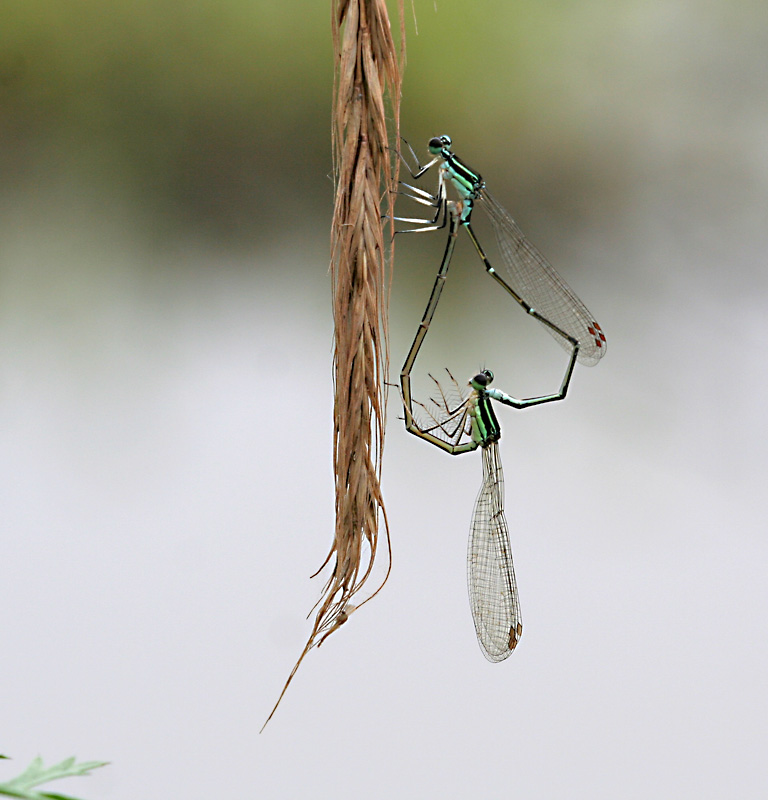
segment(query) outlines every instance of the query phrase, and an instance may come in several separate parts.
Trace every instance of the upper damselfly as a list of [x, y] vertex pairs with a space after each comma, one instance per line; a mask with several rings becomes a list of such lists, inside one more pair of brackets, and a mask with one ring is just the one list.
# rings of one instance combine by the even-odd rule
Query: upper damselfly
[[[530, 314], [543, 324], [561, 345], [569, 350], [571, 338], [579, 344], [579, 362], [589, 366], [596, 364], [606, 352], [606, 339], [601, 328], [584, 305], [543, 256], [526, 238], [511, 216], [490, 194], [482, 177], [453, 153], [451, 137], [444, 135], [430, 139], [428, 148], [433, 160], [421, 167], [414, 150], [407, 145], [417, 165], [415, 172], [400, 152], [400, 157], [414, 179], [418, 179], [439, 161], [438, 187], [435, 195], [408, 184], [402, 184], [407, 190], [404, 194], [419, 203], [435, 208], [436, 212], [432, 219], [394, 218], [400, 221], [418, 223], [420, 227], [398, 232], [422, 232], [443, 229], [450, 217], [446, 186], [452, 185], [460, 198], [455, 203], [458, 225], [465, 228], [488, 273]], [[471, 217], [476, 204], [488, 214], [496, 236], [501, 258], [507, 269], [509, 280], [504, 280], [497, 272], [486, 255], [471, 225]]]

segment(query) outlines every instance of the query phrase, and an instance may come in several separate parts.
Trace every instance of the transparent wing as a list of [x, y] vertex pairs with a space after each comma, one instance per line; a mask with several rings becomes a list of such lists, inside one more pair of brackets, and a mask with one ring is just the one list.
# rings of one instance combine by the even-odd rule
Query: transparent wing
[[[549, 263], [527, 239], [509, 214], [486, 190], [482, 190], [477, 199], [491, 220], [501, 255], [510, 276], [510, 285], [524, 300], [549, 321], [576, 339], [580, 346], [578, 361], [589, 366], [596, 364], [606, 352], [606, 338], [598, 324], [584, 305]], [[554, 332], [546, 328], [566, 350], [571, 346]]]
[[472, 439], [468, 419], [468, 410], [467, 401], [471, 392], [469, 387], [461, 387], [446, 367], [448, 379], [443, 386], [430, 374], [436, 390], [427, 404], [414, 400], [413, 418], [421, 433], [429, 433], [451, 445], [459, 445]]
[[494, 442], [483, 448], [483, 484], [476, 502], [470, 533], [467, 562], [470, 604], [480, 647], [488, 660], [497, 662], [506, 659], [515, 647], [522, 633], [522, 624], [507, 525], [503, 508], [504, 489], [503, 476], [497, 444]]

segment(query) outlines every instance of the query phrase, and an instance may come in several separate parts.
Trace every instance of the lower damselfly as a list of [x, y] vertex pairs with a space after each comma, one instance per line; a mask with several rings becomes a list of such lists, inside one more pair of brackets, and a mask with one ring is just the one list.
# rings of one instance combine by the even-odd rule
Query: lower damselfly
[[406, 408], [406, 424], [409, 431], [453, 455], [459, 455], [481, 448], [483, 463], [483, 482], [475, 504], [471, 523], [467, 557], [467, 570], [470, 605], [479, 644], [487, 659], [496, 662], [506, 659], [515, 648], [522, 633], [522, 622], [507, 523], [504, 511], [504, 480], [498, 445], [501, 429], [494, 411], [492, 400], [519, 409], [565, 398], [578, 350], [574, 347], [560, 389], [556, 394], [520, 400], [490, 386], [494, 376], [490, 370], [484, 370], [471, 378], [467, 388], [462, 388], [447, 369], [448, 381], [444, 387], [433, 378], [438, 394], [427, 404], [412, 401], [419, 408]]
[[[454, 218], [448, 204], [453, 202], [459, 226], [466, 230], [487, 271], [513, 298], [526, 312], [542, 323], [561, 345], [570, 350], [572, 339], [579, 344], [579, 362], [588, 366], [596, 364], [606, 352], [606, 339], [601, 328], [585, 306], [539, 251], [529, 242], [511, 216], [490, 194], [482, 177], [451, 151], [452, 139], [446, 135], [430, 139], [428, 147], [432, 160], [422, 167], [412, 148], [406, 143], [416, 164], [415, 171], [400, 152], [400, 157], [414, 179], [418, 179], [439, 162], [438, 186], [435, 195], [405, 183], [403, 194], [418, 203], [437, 209], [432, 219], [394, 217], [399, 221], [416, 224], [420, 227], [397, 231], [401, 233], [425, 232], [443, 229]], [[487, 213], [495, 233], [500, 255], [508, 274], [506, 280], [499, 275], [484, 251], [471, 225], [471, 217], [476, 204]], [[448, 185], [454, 186], [459, 201], [449, 201], [446, 191]]]
[[480, 647], [490, 661], [501, 661], [511, 654], [523, 631], [504, 505], [503, 473], [498, 448], [501, 431], [493, 406], [492, 400], [519, 409], [565, 399], [580, 347], [578, 341], [531, 309], [530, 313], [550, 330], [570, 351], [570, 357], [558, 393], [519, 400], [490, 386], [494, 376], [489, 369], [475, 374], [465, 387], [461, 387], [447, 369], [448, 381], [444, 387], [431, 376], [438, 394], [427, 404], [414, 400], [411, 391], [411, 373], [435, 312], [446, 280], [462, 214], [462, 204], [447, 200], [444, 209], [448, 226], [448, 241], [425, 312], [401, 371], [401, 389], [407, 430], [452, 455], [460, 455], [481, 448], [483, 457], [483, 483], [476, 502], [471, 524], [467, 560], [468, 584], [471, 609]]

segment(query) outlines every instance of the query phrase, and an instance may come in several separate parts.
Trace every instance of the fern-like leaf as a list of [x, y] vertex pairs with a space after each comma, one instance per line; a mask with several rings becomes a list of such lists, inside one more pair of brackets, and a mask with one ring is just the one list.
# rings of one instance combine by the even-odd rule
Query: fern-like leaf
[[[24, 800], [79, 800], [73, 797], [56, 793], [39, 792], [34, 789], [44, 783], [67, 777], [87, 775], [94, 769], [104, 766], [109, 762], [96, 761], [77, 763], [75, 757], [68, 758], [58, 764], [46, 768], [41, 758], [37, 756], [23, 773], [8, 782], [0, 783], [0, 796], [20, 798]], [[1, 755], [0, 758], [8, 758]]]

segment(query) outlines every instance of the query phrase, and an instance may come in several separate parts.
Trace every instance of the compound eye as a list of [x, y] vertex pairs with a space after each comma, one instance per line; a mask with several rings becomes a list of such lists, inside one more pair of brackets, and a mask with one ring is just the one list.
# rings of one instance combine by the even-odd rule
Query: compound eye
[[442, 149], [443, 145], [442, 138], [438, 137], [434, 137], [429, 141], [428, 146], [430, 153], [435, 154], [439, 154]]
[[440, 137], [444, 147], [450, 147], [452, 144], [452, 139], [448, 135], [444, 135]]
[[493, 382], [494, 378], [494, 374], [491, 370], [485, 369], [487, 370], [483, 370], [483, 374], [487, 377], [487, 384], [489, 384]]
[[472, 383], [476, 384], [482, 387], [486, 387], [490, 382], [488, 376], [487, 371], [477, 374], [472, 378]]

